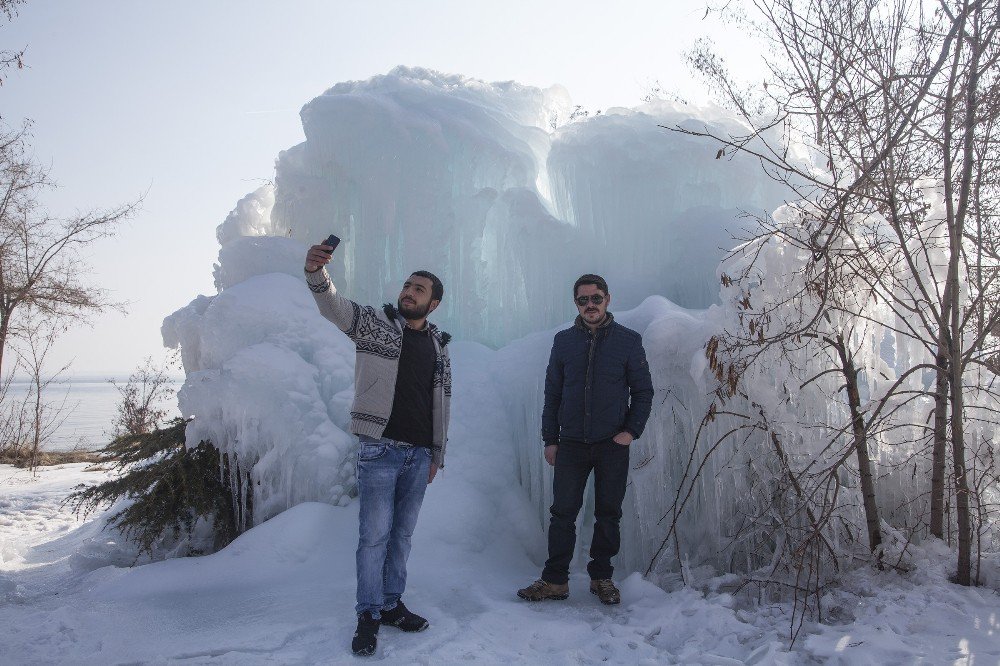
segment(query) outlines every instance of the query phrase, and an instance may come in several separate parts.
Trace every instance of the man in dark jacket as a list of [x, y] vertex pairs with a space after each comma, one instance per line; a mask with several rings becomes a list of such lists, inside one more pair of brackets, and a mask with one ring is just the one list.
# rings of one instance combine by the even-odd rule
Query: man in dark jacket
[[573, 326], [556, 334], [546, 373], [542, 431], [545, 461], [554, 466], [553, 499], [548, 537], [548, 557], [541, 578], [517, 593], [520, 598], [533, 601], [568, 598], [569, 567], [576, 543], [575, 522], [583, 502], [584, 492], [591, 470], [595, 480], [595, 523], [588, 567], [592, 591], [605, 604], [619, 604], [621, 595], [612, 580], [611, 558], [620, 551], [619, 527], [628, 474], [630, 444], [641, 435], [649, 416], [654, 391], [640, 334], [615, 322], [608, 308], [611, 299], [605, 279], [589, 273], [575, 281], [574, 298], [579, 314]]

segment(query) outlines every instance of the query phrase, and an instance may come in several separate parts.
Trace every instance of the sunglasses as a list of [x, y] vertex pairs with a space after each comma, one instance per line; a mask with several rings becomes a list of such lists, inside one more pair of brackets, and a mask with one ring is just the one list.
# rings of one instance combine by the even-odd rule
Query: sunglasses
[[581, 307], [586, 306], [588, 302], [597, 305], [599, 305], [604, 302], [605, 298], [602, 294], [594, 294], [589, 296], [579, 296], [574, 299], [576, 304]]

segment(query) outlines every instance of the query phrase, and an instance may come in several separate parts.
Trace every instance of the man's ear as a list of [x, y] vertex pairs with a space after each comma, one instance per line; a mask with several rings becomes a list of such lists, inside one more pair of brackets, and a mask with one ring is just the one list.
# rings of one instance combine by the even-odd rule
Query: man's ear
[[429, 305], [429, 307], [428, 314], [436, 309], [440, 303], [440, 301], [436, 300], [432, 300]]

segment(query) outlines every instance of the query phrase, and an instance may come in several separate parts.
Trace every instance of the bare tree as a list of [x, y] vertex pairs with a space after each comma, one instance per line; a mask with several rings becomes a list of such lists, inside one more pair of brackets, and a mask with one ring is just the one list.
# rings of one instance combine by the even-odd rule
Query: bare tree
[[[136, 211], [139, 201], [106, 210], [97, 210], [62, 218], [51, 215], [42, 203], [45, 193], [56, 186], [48, 171], [32, 157], [29, 142], [29, 120], [18, 130], [0, 124], [0, 450], [19, 455], [25, 451], [25, 432], [31, 432], [28, 450], [32, 467], [37, 464], [39, 448], [53, 430], [53, 409], [42, 393], [62, 371], [47, 376], [43, 366], [54, 341], [62, 331], [110, 308], [123, 307], [110, 299], [105, 291], [85, 281], [89, 268], [82, 251], [100, 239], [113, 235], [120, 225]], [[23, 50], [0, 50], [0, 85], [10, 67], [24, 67]], [[16, 371], [27, 371], [32, 380], [28, 395], [17, 401], [9, 390]], [[0, 0], [0, 15], [12, 22], [23, 0]]]
[[25, 345], [26, 349], [18, 349], [19, 356], [29, 373], [30, 385], [20, 409], [20, 422], [26, 426], [27, 466], [34, 472], [38, 467], [43, 443], [49, 440], [62, 424], [68, 414], [66, 407], [66, 395], [58, 403], [48, 399], [49, 387], [67, 370], [68, 364], [51, 374], [46, 372], [46, 359], [59, 333], [42, 321], [33, 327]]
[[[7, 72], [10, 68], [23, 69], [25, 65], [24, 58], [27, 47], [16, 50], [4, 49], [0, 50], [0, 85], [2, 85]], [[17, 14], [17, 10], [19, 5], [23, 4], [24, 0], [0, 0], [0, 12], [5, 16], [8, 23], [12, 21]]]
[[[4, 438], [0, 446], [16, 459], [20, 455], [29, 454], [31, 467], [37, 464], [39, 450], [61, 420], [59, 409], [42, 394], [64, 369], [50, 375], [42, 366], [56, 338], [68, 328], [110, 308], [120, 308], [103, 290], [85, 282], [89, 269], [81, 250], [110, 235], [137, 209], [138, 201], [109, 211], [96, 211], [61, 219], [50, 215], [39, 200], [44, 192], [55, 186], [48, 173], [30, 157], [26, 129], [0, 132], [0, 381], [5, 389], [0, 392], [0, 433]], [[19, 401], [9, 389], [13, 375], [19, 371], [26, 372], [31, 379], [31, 389]]]
[[117, 411], [113, 424], [112, 437], [116, 439], [120, 437], [147, 434], [158, 428], [168, 412], [162, 405], [174, 392], [171, 387], [166, 365], [156, 365], [151, 357], [147, 357], [142, 364], [129, 377], [126, 383], [121, 385], [111, 379], [111, 383], [119, 393], [121, 399], [117, 406]]
[[[941, 0], [934, 5], [903, 0], [751, 0], [745, 13], [735, 14], [764, 44], [768, 78], [759, 91], [735, 83], [708, 43], [699, 44], [690, 61], [747, 124], [745, 136], [726, 135], [678, 127], [670, 129], [713, 139], [723, 145], [718, 157], [737, 151], [756, 156], [767, 173], [787, 184], [813, 206], [799, 234], [771, 226], [760, 233], [786, 241], [790, 235], [813, 255], [804, 284], [814, 288], [821, 304], [811, 310], [812, 316], [783, 331], [767, 328], [762, 343], [782, 342], [817, 330], [823, 314], [833, 308], [860, 320], [867, 316], [861, 308], [844, 309], [830, 302], [831, 285], [853, 284], [865, 296], [885, 304], [892, 321], [883, 319], [897, 340], [907, 340], [923, 352], [897, 371], [903, 376], [930, 367], [935, 374], [932, 428], [913, 419], [913, 439], [932, 442], [931, 532], [942, 534], [947, 448], [950, 443], [959, 551], [957, 581], [970, 584], [970, 482], [966, 465], [965, 434], [969, 420], [996, 413], [996, 395], [983, 368], [996, 371], [996, 338], [1000, 317], [997, 299], [997, 185], [1000, 106], [997, 66], [1000, 55], [1000, 8], [995, 0]], [[884, 409], [896, 410], [894, 397], [882, 404], [866, 406], [851, 419], [856, 424]], [[913, 387], [898, 383], [906, 402]], [[747, 316], [764, 324], [758, 311]]]
[[50, 215], [41, 204], [40, 195], [55, 186], [48, 173], [29, 157], [25, 130], [0, 134], [0, 377], [4, 370], [4, 356], [11, 342], [27, 339], [32, 328], [25, 323], [37, 317], [47, 320], [55, 330], [63, 330], [109, 308], [120, 306], [109, 299], [105, 291], [81, 279], [90, 270], [80, 251], [101, 239], [113, 235], [121, 224], [135, 212], [138, 202], [107, 210], [100, 210], [62, 219]]
[[[0, 384], [0, 457], [14, 464], [27, 467], [34, 472], [41, 463], [43, 446], [63, 424], [72, 409], [67, 404], [68, 391], [59, 398], [52, 399], [50, 390], [69, 366], [64, 366], [52, 373], [46, 368], [46, 360], [59, 333], [42, 321], [37, 320], [30, 325], [31, 332], [22, 343], [13, 348], [15, 360], [13, 371]], [[16, 374], [21, 374], [26, 380], [13, 381]]]

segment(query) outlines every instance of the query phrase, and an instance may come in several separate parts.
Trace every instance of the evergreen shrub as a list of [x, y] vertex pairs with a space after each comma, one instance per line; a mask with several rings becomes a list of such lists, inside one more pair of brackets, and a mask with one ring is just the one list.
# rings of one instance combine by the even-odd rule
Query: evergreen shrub
[[[130, 505], [108, 517], [108, 524], [118, 529], [143, 552], [153, 555], [155, 546], [169, 540], [190, 540], [200, 518], [211, 525], [214, 536], [213, 551], [222, 548], [238, 535], [229, 475], [224, 473], [219, 452], [210, 442], [203, 441], [190, 450], [185, 443], [186, 419], [176, 418], [163, 428], [147, 433], [120, 436], [98, 452], [100, 464], [119, 471], [116, 477], [102, 483], [77, 490], [67, 500], [76, 512], [85, 516], [102, 506], [110, 506], [122, 498], [133, 500]], [[187, 555], [203, 554], [201, 550], [189, 548]]]

